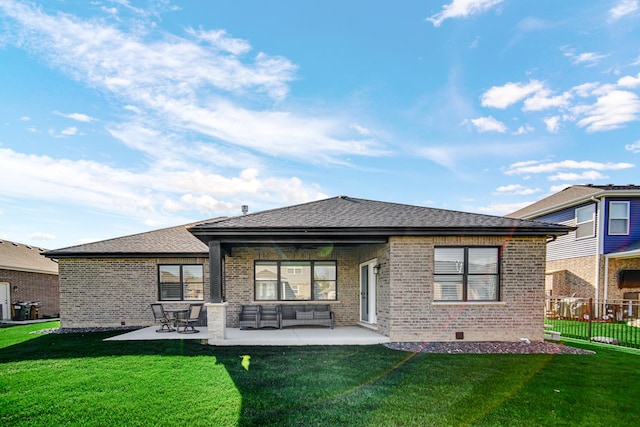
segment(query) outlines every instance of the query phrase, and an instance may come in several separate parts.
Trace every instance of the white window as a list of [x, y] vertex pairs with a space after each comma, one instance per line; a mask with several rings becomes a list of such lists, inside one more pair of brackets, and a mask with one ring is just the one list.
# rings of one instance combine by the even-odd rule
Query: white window
[[609, 224], [608, 231], [609, 235], [629, 235], [629, 202], [611, 201], [609, 204]]
[[576, 239], [586, 238], [595, 236], [595, 204], [590, 204], [590, 205], [575, 209], [575, 216], [577, 229], [576, 232]]

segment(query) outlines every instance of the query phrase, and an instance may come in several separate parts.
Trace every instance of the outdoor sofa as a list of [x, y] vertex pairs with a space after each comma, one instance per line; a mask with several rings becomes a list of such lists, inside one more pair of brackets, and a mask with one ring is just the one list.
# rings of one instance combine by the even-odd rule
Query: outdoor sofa
[[334, 323], [334, 315], [328, 304], [283, 304], [281, 305], [242, 305], [241, 310], [238, 316], [238, 321], [240, 329], [255, 328], [264, 328], [266, 327], [281, 328], [289, 326], [304, 326], [308, 325], [323, 326], [329, 327], [333, 329]]
[[334, 325], [334, 314], [330, 309], [330, 305], [326, 304], [299, 304], [294, 305], [284, 304], [280, 306], [280, 327], [308, 325], [326, 326], [333, 329]]

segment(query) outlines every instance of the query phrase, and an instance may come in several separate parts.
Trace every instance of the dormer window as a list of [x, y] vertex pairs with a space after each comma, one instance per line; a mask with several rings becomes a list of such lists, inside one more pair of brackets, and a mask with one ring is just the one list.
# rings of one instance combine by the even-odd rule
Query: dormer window
[[595, 204], [591, 204], [586, 206], [575, 209], [575, 217], [577, 229], [576, 232], [576, 239], [586, 238], [595, 236]]
[[611, 201], [609, 204], [609, 208], [608, 235], [629, 235], [629, 202], [625, 201]]

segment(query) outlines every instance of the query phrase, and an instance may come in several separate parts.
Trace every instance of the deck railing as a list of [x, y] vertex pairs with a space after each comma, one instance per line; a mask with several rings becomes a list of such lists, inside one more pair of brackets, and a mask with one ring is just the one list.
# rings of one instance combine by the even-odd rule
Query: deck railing
[[559, 332], [561, 337], [568, 337], [612, 344], [636, 348], [640, 348], [640, 300], [616, 300], [596, 301], [590, 298], [548, 296], [546, 300], [545, 324], [547, 332]]

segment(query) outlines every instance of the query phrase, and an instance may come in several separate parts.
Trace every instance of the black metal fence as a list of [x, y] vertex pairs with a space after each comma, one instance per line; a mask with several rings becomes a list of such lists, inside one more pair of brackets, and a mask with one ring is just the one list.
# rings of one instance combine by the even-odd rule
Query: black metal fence
[[597, 302], [590, 298], [548, 296], [546, 300], [545, 328], [548, 334], [552, 332], [560, 333], [560, 337], [569, 337], [636, 348], [640, 348], [640, 300], [609, 300]]

